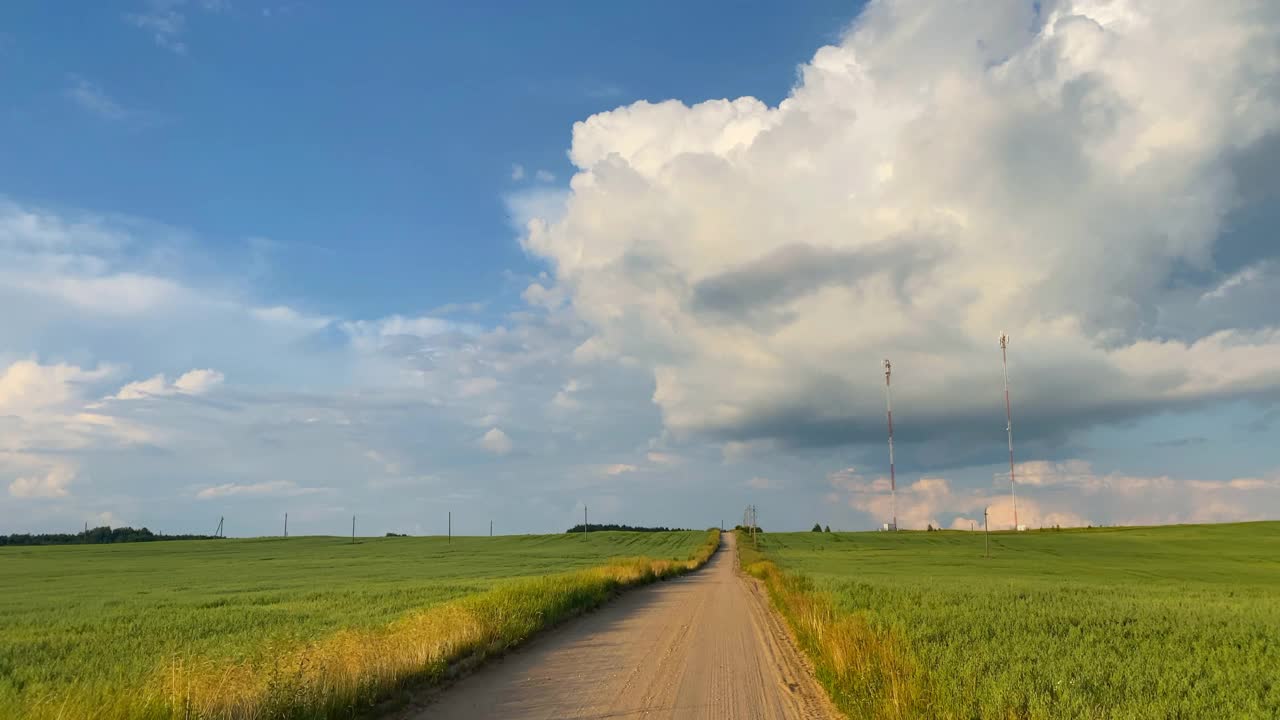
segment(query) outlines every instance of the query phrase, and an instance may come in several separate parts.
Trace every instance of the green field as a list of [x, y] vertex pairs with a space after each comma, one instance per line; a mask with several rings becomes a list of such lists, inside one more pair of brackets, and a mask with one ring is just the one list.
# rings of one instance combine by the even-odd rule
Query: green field
[[[763, 534], [760, 550], [781, 569], [769, 581], [772, 595], [817, 663], [821, 679], [842, 708], [855, 717], [1034, 718], [1280, 718], [1280, 522], [1225, 525], [1103, 529], [991, 534], [991, 558], [984, 558], [983, 533], [949, 532]], [[744, 553], [745, 564], [760, 556]]]
[[[270, 664], [273, 655], [319, 643], [347, 631], [378, 633], [426, 608], [510, 586], [522, 592], [511, 580], [599, 567], [619, 557], [686, 560], [708, 541], [707, 532], [657, 533], [598, 532], [588, 534], [483, 538], [390, 538], [350, 540], [330, 537], [164, 542], [105, 545], [0, 548], [0, 717], [59, 716], [58, 707], [71, 708], [108, 707], [119, 698], [119, 717], [133, 713], [125, 699], [140, 692], [177, 657], [188, 667], [205, 662], [212, 670]], [[555, 592], [583, 593], [583, 579], [573, 575], [555, 581]], [[538, 594], [554, 595], [538, 585]]]

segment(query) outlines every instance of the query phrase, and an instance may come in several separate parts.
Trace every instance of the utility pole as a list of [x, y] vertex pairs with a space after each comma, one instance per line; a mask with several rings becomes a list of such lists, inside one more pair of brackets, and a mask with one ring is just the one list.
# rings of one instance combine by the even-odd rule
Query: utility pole
[[890, 382], [891, 378], [891, 365], [890, 360], [886, 358], [883, 362], [886, 386], [886, 400], [888, 427], [888, 434], [891, 486], [892, 530], [897, 531], [896, 510], [896, 483], [893, 436], [893, 429]]
[[985, 548], [984, 553], [985, 557], [989, 558], [989, 535], [988, 512], [988, 508], [984, 508], [984, 544]]
[[1011, 405], [1010, 400], [1007, 364], [1007, 346], [1010, 338], [1007, 333], [1002, 332], [1000, 336], [999, 341], [1002, 352], [1002, 360], [1004, 379], [1004, 392], [1006, 401], [1008, 446], [1010, 470], [1011, 496], [1015, 533], [1018, 529], [1018, 523], [1016, 501], [1016, 484], [1012, 435]]

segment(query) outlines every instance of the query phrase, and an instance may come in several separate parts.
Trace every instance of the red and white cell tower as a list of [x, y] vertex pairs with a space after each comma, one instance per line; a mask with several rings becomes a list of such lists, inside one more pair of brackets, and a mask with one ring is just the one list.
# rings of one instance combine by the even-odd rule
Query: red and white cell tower
[[1008, 333], [1002, 332], [999, 338], [1000, 346], [1002, 350], [1002, 360], [1004, 375], [1004, 390], [1006, 405], [1008, 446], [1010, 471], [1011, 497], [1014, 522], [1014, 531], [1018, 530], [1018, 524], [1016, 500], [1016, 484], [1012, 434], [1011, 405], [1010, 400], [1007, 363], [1007, 349], [1009, 338]]
[[894, 454], [891, 394], [891, 362], [886, 358], [883, 363], [886, 385], [886, 401], [888, 425], [888, 432], [891, 490], [892, 516], [891, 530], [897, 531], [896, 508], [896, 483]]

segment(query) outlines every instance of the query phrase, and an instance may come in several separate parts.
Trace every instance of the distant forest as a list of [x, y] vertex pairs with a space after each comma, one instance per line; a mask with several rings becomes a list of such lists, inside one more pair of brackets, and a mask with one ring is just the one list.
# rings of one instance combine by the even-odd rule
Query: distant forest
[[631, 526], [627, 525], [609, 524], [589, 524], [585, 526], [582, 524], [578, 524], [569, 529], [566, 533], [574, 533], [602, 531], [657, 532], [683, 531], [683, 528], [653, 527]]
[[104, 526], [90, 529], [85, 532], [76, 533], [25, 534], [0, 535], [0, 546], [66, 545], [71, 544], [108, 544], [115, 543], [205, 539], [221, 539], [206, 535], [166, 535], [153, 533], [147, 528], [136, 529], [129, 527], [112, 528]]

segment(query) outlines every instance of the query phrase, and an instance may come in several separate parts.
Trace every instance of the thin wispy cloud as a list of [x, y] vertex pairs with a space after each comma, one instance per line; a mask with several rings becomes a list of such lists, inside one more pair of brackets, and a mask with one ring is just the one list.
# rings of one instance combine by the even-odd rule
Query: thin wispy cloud
[[623, 88], [618, 85], [609, 83], [603, 83], [588, 86], [585, 92], [588, 97], [595, 99], [611, 99], [620, 98], [625, 95]]
[[189, 10], [196, 9], [206, 12], [220, 12], [230, 8], [230, 3], [226, 0], [198, 0], [192, 4], [185, 0], [147, 0], [145, 9], [138, 12], [126, 14], [125, 19], [131, 25], [150, 34], [157, 45], [180, 55], [186, 54], [188, 47], [184, 38], [187, 30]]
[[65, 97], [83, 110], [102, 119], [116, 122], [128, 120], [138, 117], [137, 113], [123, 105], [109, 94], [99, 85], [81, 76], [72, 74], [68, 78], [68, 84], [63, 92]]
[[126, 15], [126, 20], [136, 27], [149, 33], [157, 45], [178, 54], [185, 54], [188, 48], [182, 38], [186, 25], [186, 17], [176, 9], [182, 6], [181, 0], [170, 2], [156, 0], [149, 3], [149, 8], [145, 11]]
[[240, 484], [234, 483], [229, 483], [203, 488], [196, 493], [197, 499], [204, 500], [232, 497], [295, 497], [307, 495], [322, 494], [332, 492], [329, 488], [306, 487], [289, 480], [277, 480], [257, 483]]

